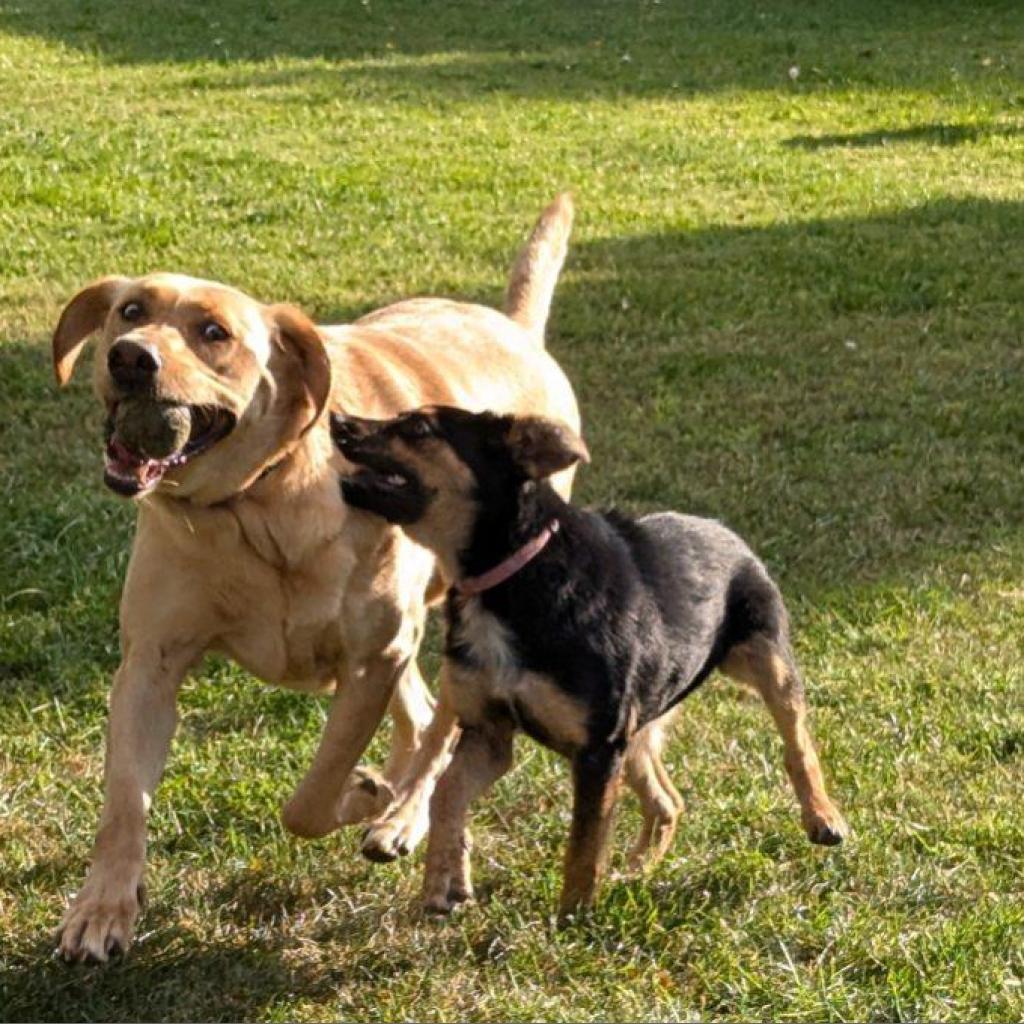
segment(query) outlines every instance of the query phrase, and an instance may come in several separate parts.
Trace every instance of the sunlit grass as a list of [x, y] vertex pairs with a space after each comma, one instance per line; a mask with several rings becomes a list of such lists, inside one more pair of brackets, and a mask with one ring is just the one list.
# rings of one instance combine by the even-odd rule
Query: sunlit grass
[[[106, 0], [0, 4], [0, 1018], [17, 1019], [1021, 1019], [1023, 643], [1022, 261], [1024, 13], [1013, 3], [626, 3], [190, 2], [134, 7]], [[689, 702], [668, 760], [689, 806], [672, 853], [650, 880], [610, 883], [591, 922], [559, 932], [551, 926], [570, 799], [563, 765], [533, 746], [475, 815], [480, 903], [445, 923], [418, 913], [419, 860], [377, 869], [359, 858], [355, 833], [305, 845], [282, 832], [277, 811], [310, 759], [324, 712], [319, 701], [270, 690], [224, 662], [211, 663], [185, 688], [181, 729], [152, 815], [148, 909], [128, 960], [103, 970], [70, 969], [49, 960], [50, 934], [83, 872], [99, 810], [106, 695], [117, 656], [116, 603], [131, 534], [132, 512], [100, 485], [99, 422], [84, 374], [63, 396], [51, 388], [46, 340], [63, 300], [98, 273], [175, 269], [232, 282], [264, 299], [296, 301], [322, 320], [342, 320], [397, 296], [439, 292], [498, 302], [511, 255], [543, 202], [563, 186], [574, 189], [580, 218], [550, 327], [550, 345], [576, 381], [594, 463], [580, 478], [580, 500], [714, 514], [743, 532], [779, 576], [789, 600], [827, 774], [855, 832], [847, 847], [825, 852], [805, 844], [766, 714], [719, 682]], [[618, 850], [639, 821], [629, 801], [620, 819]]]

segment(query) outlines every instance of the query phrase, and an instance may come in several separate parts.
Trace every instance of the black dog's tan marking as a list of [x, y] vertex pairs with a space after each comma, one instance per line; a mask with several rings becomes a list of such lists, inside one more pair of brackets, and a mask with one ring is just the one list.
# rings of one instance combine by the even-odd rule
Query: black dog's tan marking
[[[341, 483], [348, 502], [387, 517], [437, 554], [449, 579], [460, 581], [448, 594], [446, 657], [437, 724], [390, 814], [400, 824], [404, 804], [423, 799], [461, 725], [461, 738], [433, 797], [425, 890], [427, 906], [443, 911], [471, 894], [465, 816], [471, 802], [511, 766], [513, 734], [520, 729], [572, 760], [575, 798], [561, 904], [563, 914], [591, 901], [600, 878], [618, 785], [624, 777], [641, 798], [645, 824], [633, 854], [657, 860], [670, 842], [682, 804], [659, 759], [663, 729], [670, 711], [717, 669], [754, 688], [763, 698], [783, 738], [786, 767], [800, 802], [804, 827], [813, 843], [839, 844], [847, 828], [827, 794], [807, 724], [803, 690], [789, 642], [787, 614], [780, 594], [763, 565], [740, 538], [714, 521], [667, 512], [636, 519], [573, 508], [554, 492], [545, 479], [587, 455], [581, 441], [563, 426], [540, 418], [500, 416], [435, 406], [388, 421], [335, 420], [332, 429], [340, 450], [358, 469]], [[503, 581], [474, 595], [472, 583], [550, 530], [557, 525], [544, 547]]]

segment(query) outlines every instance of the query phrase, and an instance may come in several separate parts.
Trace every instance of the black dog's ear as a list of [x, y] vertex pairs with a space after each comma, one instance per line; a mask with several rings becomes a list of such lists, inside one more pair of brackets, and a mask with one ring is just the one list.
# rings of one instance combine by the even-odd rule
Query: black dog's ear
[[528, 478], [543, 479], [571, 466], [578, 461], [589, 462], [589, 453], [582, 439], [566, 425], [557, 421], [537, 416], [513, 417], [504, 437], [512, 459]]

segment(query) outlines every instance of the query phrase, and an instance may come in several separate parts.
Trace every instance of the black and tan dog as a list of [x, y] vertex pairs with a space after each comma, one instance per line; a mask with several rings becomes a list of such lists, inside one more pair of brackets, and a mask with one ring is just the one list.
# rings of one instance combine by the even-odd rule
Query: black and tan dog
[[561, 905], [563, 914], [591, 902], [599, 880], [619, 781], [624, 773], [644, 805], [645, 825], [633, 859], [660, 859], [671, 838], [681, 803], [658, 757], [663, 726], [671, 711], [716, 669], [754, 688], [763, 697], [783, 738], [786, 764], [811, 842], [829, 845], [841, 842], [847, 826], [827, 794], [807, 724], [803, 690], [788, 639], [787, 615], [779, 590], [745, 542], [717, 522], [669, 512], [634, 519], [576, 509], [555, 493], [547, 478], [588, 457], [583, 443], [569, 428], [547, 419], [432, 407], [384, 421], [334, 418], [333, 438], [356, 471], [342, 478], [342, 492], [351, 505], [383, 515], [436, 554], [454, 585], [447, 598], [448, 631], [441, 697], [434, 722], [388, 815], [397, 836], [444, 767], [453, 741], [459, 740], [433, 795], [424, 896], [428, 908], [444, 912], [471, 894], [465, 819], [469, 803], [511, 767], [513, 735], [520, 729], [572, 760], [575, 796]]

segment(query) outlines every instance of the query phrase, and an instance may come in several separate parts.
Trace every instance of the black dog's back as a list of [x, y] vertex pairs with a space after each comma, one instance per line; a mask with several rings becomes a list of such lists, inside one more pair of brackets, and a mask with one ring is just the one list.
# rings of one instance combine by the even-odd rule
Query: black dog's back
[[650, 695], [647, 717], [657, 717], [699, 686], [733, 649], [759, 634], [786, 647], [788, 624], [782, 596], [761, 562], [741, 538], [717, 521], [673, 512], [661, 512], [630, 521], [614, 514], [613, 519], [629, 544], [637, 572], [654, 597], [665, 631], [665, 638], [677, 668], [668, 687]]
[[788, 622], [780, 591], [761, 562], [741, 538], [717, 521], [671, 512], [646, 515], [636, 524], [653, 539], [652, 551], [663, 560], [659, 566], [640, 566], [645, 573], [654, 571], [656, 592], [667, 596], [661, 611], [669, 623], [681, 625], [684, 630], [696, 627], [707, 642], [708, 630], [715, 631], [710, 654], [721, 657], [725, 650], [759, 633], [782, 640], [788, 634]]
[[[513, 637], [522, 668], [552, 677], [568, 694], [589, 706], [592, 740], [596, 742], [623, 735], [661, 716], [700, 685], [736, 647], [759, 633], [786, 648], [786, 615], [780, 594], [759, 560], [738, 536], [715, 521], [674, 513], [660, 513], [634, 519], [615, 512], [585, 511], [557, 502], [561, 530], [542, 555], [502, 587], [481, 595], [482, 607], [503, 622]], [[461, 655], [458, 643], [450, 653]]]

